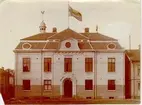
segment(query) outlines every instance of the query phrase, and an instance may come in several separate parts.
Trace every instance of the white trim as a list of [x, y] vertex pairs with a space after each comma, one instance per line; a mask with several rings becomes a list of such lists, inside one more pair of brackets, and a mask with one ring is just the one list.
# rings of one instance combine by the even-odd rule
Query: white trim
[[30, 50], [22, 49], [16, 49], [13, 51], [50, 51], [63, 52], [80, 52], [84, 51], [93, 52], [97, 52], [95, 51], [100, 52], [124, 52], [126, 50], [122, 49], [116, 49], [112, 50], [102, 49], [104, 50], [100, 49], [94, 50], [96, 49], [88, 50], [88, 49], [77, 51], [69, 50], [71, 51], [64, 51], [66, 50], [60, 51], [56, 49], [28, 49]]
[[[32, 45], [29, 43], [25, 43], [23, 44], [22, 45], [22, 49], [27, 50], [31, 49]], [[24, 45], [27, 45], [25, 44], [29, 45], [29, 48], [25, 48]]]
[[41, 43], [45, 42], [43, 43], [50, 42], [59, 42], [61, 40], [55, 39], [50, 40], [52, 39], [48, 40], [20, 40], [20, 42], [32, 42], [30, 43], [35, 42], [43, 42]]
[[47, 40], [20, 40], [20, 42], [47, 42]]
[[106, 49], [102, 49], [104, 50], [100, 49], [95, 50], [97, 51], [100, 52], [98, 51], [103, 52], [124, 52], [126, 50], [122, 49], [111, 49], [113, 50], [109, 49], [111, 50]]
[[25, 49], [16, 49], [13, 51], [43, 51], [40, 49], [27, 49], [29, 50]]
[[47, 41], [42, 49], [43, 50], [44, 50], [46, 46], [49, 41], [48, 42]]
[[102, 43], [106, 42], [104, 43], [113, 42], [119, 42], [117, 41], [91, 41], [89, 42], [97, 43], [101, 43], [104, 42]]
[[93, 51], [94, 49], [90, 42], [89, 43], [89, 44], [91, 47]]
[[[116, 49], [116, 44], [112, 43], [110, 43], [107, 45], [107, 49], [112, 50]], [[110, 45], [113, 44], [114, 46], [114, 48], [110, 48], [109, 45]]]
[[70, 80], [71, 78], [72, 84], [72, 97], [76, 95], [77, 89], [76, 91], [77, 80], [75, 76], [72, 72], [68, 73], [65, 73], [61, 76], [60, 81], [60, 95], [63, 96], [64, 94], [64, 83], [63, 83], [65, 79], [69, 78]]
[[[58, 42], [61, 40], [59, 39], [52, 39], [52, 41], [51, 40], [51, 39], [47, 40], [20, 40], [20, 42]], [[92, 41], [88, 39], [87, 42], [97, 43], [101, 43], [104, 42], [102, 43], [115, 42], [119, 42], [117, 41]], [[85, 41], [83, 39], [75, 39], [79, 41], [82, 42], [83, 42]], [[79, 40], [83, 40], [83, 41], [81, 41]], [[53, 41], [54, 40], [56, 41]]]

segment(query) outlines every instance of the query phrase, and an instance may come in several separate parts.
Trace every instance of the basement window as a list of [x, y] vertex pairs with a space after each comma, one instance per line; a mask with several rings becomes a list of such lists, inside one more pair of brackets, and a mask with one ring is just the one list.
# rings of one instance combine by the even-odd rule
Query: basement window
[[114, 99], [114, 97], [109, 97], [109, 99]]
[[86, 99], [91, 99], [91, 97], [86, 97]]

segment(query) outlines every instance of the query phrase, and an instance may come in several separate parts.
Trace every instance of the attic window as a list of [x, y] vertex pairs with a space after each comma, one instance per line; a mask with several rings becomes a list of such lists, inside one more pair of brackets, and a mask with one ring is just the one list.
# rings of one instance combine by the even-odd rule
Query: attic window
[[30, 43], [24, 43], [22, 46], [23, 49], [30, 49], [32, 47]]
[[116, 47], [117, 46], [113, 43], [109, 43], [107, 46], [108, 49], [115, 49]]
[[78, 43], [79, 48], [82, 49], [84, 45], [84, 43], [80, 43], [82, 42]]
[[71, 47], [71, 43], [70, 42], [66, 42], [65, 45], [68, 49], [69, 48]]

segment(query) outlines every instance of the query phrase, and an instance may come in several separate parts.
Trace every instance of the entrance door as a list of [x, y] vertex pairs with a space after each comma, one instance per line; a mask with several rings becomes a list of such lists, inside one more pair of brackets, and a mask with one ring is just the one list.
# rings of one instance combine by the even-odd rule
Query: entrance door
[[69, 79], [68, 79], [64, 81], [64, 96], [67, 97], [72, 97], [72, 81]]

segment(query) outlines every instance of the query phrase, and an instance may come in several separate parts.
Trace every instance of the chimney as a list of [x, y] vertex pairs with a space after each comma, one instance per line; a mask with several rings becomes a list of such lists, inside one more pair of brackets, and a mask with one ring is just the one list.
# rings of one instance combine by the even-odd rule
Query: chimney
[[141, 49], [141, 45], [139, 45], [139, 51]]
[[89, 27], [85, 28], [85, 33], [89, 33], [89, 28], [87, 28]]
[[0, 68], [3, 70], [4, 70], [4, 67]]
[[53, 27], [53, 33], [56, 33], [57, 32], [57, 28], [55, 27]]
[[96, 31], [98, 34], [98, 25], [96, 25]]

